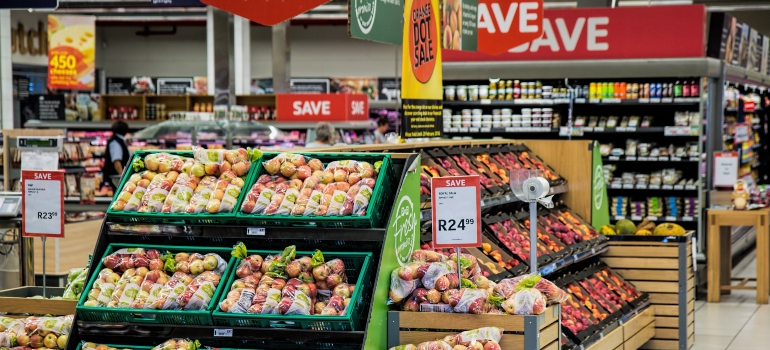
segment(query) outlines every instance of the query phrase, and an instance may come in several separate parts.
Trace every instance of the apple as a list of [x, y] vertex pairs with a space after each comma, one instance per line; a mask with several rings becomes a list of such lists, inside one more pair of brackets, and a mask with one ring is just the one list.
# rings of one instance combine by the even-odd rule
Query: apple
[[[143, 179], [150, 181], [158, 174], [153, 171], [146, 171], [143, 175]], [[141, 181], [140, 182], [141, 184]]]
[[245, 183], [243, 179], [244, 178], [238, 177], [234, 179], [231, 182], [232, 185], [241, 188], [243, 188], [245, 184]]
[[175, 262], [177, 262], [188, 261], [189, 257], [189, 254], [182, 252], [175, 254]]
[[239, 176], [243, 176], [247, 174], [249, 170], [249, 166], [250, 165], [245, 162], [240, 162], [232, 165], [232, 170]]
[[136, 275], [140, 276], [141, 277], [145, 277], [149, 271], [147, 267], [138, 267], [136, 270]]
[[224, 161], [220, 166], [220, 171], [223, 173], [228, 171], [232, 171], [233, 166], [231, 162], [228, 161]]
[[137, 183], [137, 187], [141, 187], [146, 189], [148, 187], [150, 183], [150, 179], [142, 179]]
[[191, 168], [190, 170], [192, 175], [198, 177], [202, 177], [206, 175], [205, 169], [203, 164], [201, 163], [195, 163]]
[[57, 346], [57, 339], [56, 335], [52, 334], [47, 334], [49, 335], [46, 335], [43, 341], [45, 347], [50, 348], [56, 348]]
[[30, 343], [30, 338], [29, 336], [25, 334], [22, 334], [17, 336], [17, 344], [20, 346], [25, 347], [29, 345]]
[[311, 159], [307, 164], [312, 170], [317, 171], [322, 170], [323, 168], [323, 163], [318, 159]]
[[112, 284], [116, 284], [120, 279], [121, 276], [118, 274], [113, 272], [113, 273], [108, 276], [105, 278], [105, 282]]
[[215, 256], [211, 255], [209, 255], [204, 258], [203, 263], [203, 268], [207, 271], [211, 271], [217, 268], [218, 264], [218, 261]]
[[242, 205], [242, 212], [247, 213], [251, 213], [253, 212], [256, 205], [255, 201], [244, 201], [244, 203]]
[[238, 178], [237, 177], [233, 171], [225, 171], [223, 170], [220, 176], [220, 180], [223, 180], [229, 182], [236, 178]]
[[168, 278], [167, 276], [162, 274], [157, 280], [156, 283], [159, 284], [164, 285], [168, 282]]
[[199, 260], [196, 260], [190, 264], [190, 273], [194, 275], [197, 275], [201, 273], [205, 270], [204, 267], [203, 261]]
[[124, 202], [128, 202], [131, 198], [132, 194], [133, 191], [129, 192], [130, 191], [124, 191], [119, 195], [118, 199], [124, 201]]
[[129, 282], [132, 284], [141, 285], [142, 281], [143, 281], [143, 277], [138, 275], [135, 275], [129, 279]]
[[45, 346], [45, 344], [43, 344], [43, 338], [40, 334], [35, 334], [29, 337], [29, 346], [33, 348], [41, 348]]
[[219, 171], [219, 165], [214, 163], [209, 163], [211, 164], [205, 164], [204, 166], [204, 170], [207, 175], [216, 175]]
[[[116, 211], [120, 211], [124, 210], [127, 203], [128, 202], [121, 199], [116, 200], [111, 207], [111, 209]], [[130, 193], [129, 196], [130, 198]]]

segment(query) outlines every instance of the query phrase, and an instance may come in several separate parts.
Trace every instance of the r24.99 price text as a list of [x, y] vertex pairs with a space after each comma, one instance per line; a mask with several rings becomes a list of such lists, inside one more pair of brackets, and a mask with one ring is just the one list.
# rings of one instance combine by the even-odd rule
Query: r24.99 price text
[[40, 219], [52, 219], [58, 217], [58, 213], [56, 212], [37, 212], [37, 218]]
[[448, 220], [438, 220], [438, 231], [448, 231], [465, 230], [466, 225], [471, 225], [475, 223], [475, 219], [463, 219], [457, 220], [452, 219]]

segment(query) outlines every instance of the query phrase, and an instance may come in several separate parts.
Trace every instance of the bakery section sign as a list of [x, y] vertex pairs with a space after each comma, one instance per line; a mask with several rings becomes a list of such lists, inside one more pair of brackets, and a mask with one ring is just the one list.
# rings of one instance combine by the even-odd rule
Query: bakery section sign
[[48, 26], [49, 47], [48, 56], [48, 89], [77, 90], [93, 90], [95, 81], [95, 16], [48, 15]]

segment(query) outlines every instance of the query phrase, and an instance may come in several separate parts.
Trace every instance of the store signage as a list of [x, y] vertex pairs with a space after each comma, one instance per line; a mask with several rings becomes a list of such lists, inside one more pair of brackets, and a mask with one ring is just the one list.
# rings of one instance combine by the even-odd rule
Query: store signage
[[747, 69], [757, 72], [760, 72], [762, 61], [762, 37], [757, 30], [752, 28], [749, 35], [749, 45], [747, 58], [748, 62], [747, 65]]
[[745, 99], [743, 102], [743, 111], [746, 112], [754, 112], [756, 109], [756, 102], [752, 101], [754, 100]]
[[732, 187], [738, 178], [739, 157], [737, 152], [714, 152], [714, 160], [713, 187]]
[[432, 244], [434, 249], [458, 247], [481, 247], [480, 187], [478, 174], [471, 176], [455, 176], [436, 178], [431, 178], [432, 224]]
[[368, 120], [368, 96], [361, 94], [277, 94], [277, 121], [282, 122], [334, 121], [364, 121]]
[[404, 15], [404, 2], [400, 0], [350, 0], [348, 7], [348, 31], [350, 36], [354, 38], [386, 43], [401, 45], [402, 41]]
[[726, 60], [729, 51], [731, 56], [731, 52], [733, 47], [735, 24], [736, 23], [735, 18], [727, 14], [720, 12], [712, 12], [710, 15], [710, 20], [708, 41], [707, 48], [707, 56], [721, 60]]
[[491, 55], [496, 55], [507, 52], [511, 48], [530, 42], [541, 37], [543, 30], [543, 1], [497, 0], [479, 0], [478, 9], [478, 51]]
[[470, 51], [476, 51], [478, 44], [478, 35], [477, 30], [479, 21], [478, 18], [478, 0], [442, 0], [441, 28], [442, 44], [442, 49]]
[[32, 106], [33, 111], [39, 120], [65, 120], [65, 96], [58, 94], [56, 95], [45, 95], [33, 96], [30, 101]]
[[42, 21], [38, 21], [37, 28], [35, 29], [26, 30], [22, 23], [18, 23], [16, 27], [11, 29], [11, 53], [13, 54], [18, 53], [23, 55], [38, 56], [46, 56], [48, 53], [48, 33]]
[[330, 81], [328, 78], [320, 79], [296, 79], [292, 78], [290, 81], [290, 91], [293, 93], [303, 93], [328, 94], [330, 91]]
[[438, 18], [439, 0], [406, 0], [404, 11], [405, 18], [402, 51], [402, 87], [401, 91], [402, 103], [402, 138], [418, 138], [441, 137], [443, 132], [442, 105], [442, 51], [439, 46], [440, 34], [439, 30], [440, 24]]
[[48, 63], [48, 89], [79, 90], [93, 90], [95, 85], [95, 16], [48, 15], [48, 34], [49, 40]]
[[64, 188], [63, 184], [64, 178], [64, 171], [60, 170], [49, 171], [31, 170], [22, 170], [21, 174], [22, 182], [22, 237], [39, 237], [64, 238], [64, 212], [63, 208]]
[[592, 227], [600, 227], [609, 223], [609, 203], [607, 192], [607, 183], [604, 176], [602, 156], [598, 142], [594, 140], [594, 145], [592, 148], [592, 162], [594, 170], [592, 176], [592, 195], [591, 220]]
[[58, 0], [0, 0], [0, 9], [54, 9], [58, 7]]
[[377, 89], [378, 93], [378, 100], [385, 100], [390, 101], [395, 100], [399, 97], [401, 93], [400, 84], [400, 80], [395, 78], [384, 78], [380, 77], [378, 80], [378, 85]]
[[[533, 41], [516, 46], [510, 45], [505, 53], [496, 56], [480, 53], [445, 51], [443, 59], [448, 62], [465, 61], [553, 60], [605, 59], [650, 58], [703, 57], [705, 53], [704, 45], [705, 9], [704, 5], [686, 5], [682, 6], [664, 6], [544, 10], [543, 35]], [[484, 38], [479, 36], [479, 51], [483, 50]], [[487, 26], [479, 23], [480, 34], [484, 33]], [[655, 23], [651, 24], [648, 18], [655, 18]], [[480, 20], [484, 17], [480, 7]]]
[[176, 95], [186, 94], [189, 90], [193, 88], [193, 78], [158, 78], [156, 83], [157, 89], [158, 94], [178, 94]]
[[734, 140], [735, 144], [740, 143], [748, 142], [751, 137], [751, 129], [750, 125], [746, 124], [738, 124], [734, 126]]
[[242, 17], [266, 26], [272, 26], [292, 18], [315, 8], [330, 1], [331, 0], [305, 0], [283, 1], [259, 0], [242, 1], [224, 0], [201, 0], [203, 3]]
[[125, 77], [108, 77], [106, 87], [108, 94], [130, 94], [132, 90], [131, 78]]

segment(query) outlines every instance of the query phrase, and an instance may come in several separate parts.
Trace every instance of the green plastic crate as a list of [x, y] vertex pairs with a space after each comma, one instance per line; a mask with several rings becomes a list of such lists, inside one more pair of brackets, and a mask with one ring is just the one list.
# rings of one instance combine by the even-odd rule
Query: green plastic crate
[[[153, 347], [147, 346], [124, 345], [119, 345], [103, 344], [109, 346], [112, 348], [115, 348], [119, 350], [125, 349], [140, 350], [148, 350], [153, 349]], [[76, 350], [82, 350], [84, 344], [80, 343], [76, 346]]]
[[[252, 183], [258, 164], [261, 164], [261, 159], [257, 159], [252, 164], [244, 180], [244, 186], [234, 208], [233, 212], [212, 214], [208, 213], [153, 213], [130, 211], [116, 211], [111, 209], [111, 204], [106, 213], [108, 218], [117, 219], [122, 222], [137, 223], [180, 224], [236, 224], [236, 212], [241, 208], [241, 203], [249, 189], [248, 184]], [[139, 151], [135, 151], [127, 167], [128, 169], [124, 174], [119, 186], [113, 198], [113, 203], [117, 198], [131, 175], [135, 173], [131, 164], [137, 159], [142, 159], [148, 155], [154, 153], [167, 153], [189, 158], [193, 158], [193, 151], [178, 151], [154, 150], [150, 151], [143, 150]]]
[[[368, 298], [363, 296], [364, 291], [373, 289], [374, 278], [370, 269], [372, 253], [345, 252], [331, 252], [323, 254], [326, 261], [338, 258], [345, 263], [345, 273], [348, 279], [348, 283], [355, 284], [355, 289], [345, 315], [341, 316], [286, 315], [264, 314], [229, 313], [220, 311], [217, 304], [212, 314], [215, 326], [251, 327], [266, 328], [285, 328], [308, 329], [320, 331], [334, 330], [339, 331], [361, 331], [366, 324], [361, 319], [367, 315], [367, 310], [363, 309]], [[237, 278], [234, 268], [226, 278], [227, 289], [220, 294], [218, 303], [226, 299], [229, 287]], [[313, 252], [296, 252], [297, 256], [312, 256]], [[281, 252], [273, 252], [274, 255]], [[248, 254], [253, 254], [250, 250]]]
[[[365, 215], [361, 216], [327, 216], [305, 215], [277, 215], [249, 214], [241, 212], [239, 204], [237, 212], [238, 223], [256, 226], [290, 226], [352, 228], [372, 228], [383, 227], [387, 219], [385, 213], [390, 212], [382, 207], [391, 202], [395, 190], [391, 187], [397, 182], [392, 160], [390, 154], [358, 154], [336, 153], [296, 153], [308, 157], [320, 159], [325, 165], [336, 160], [347, 160], [366, 161], [372, 164], [378, 161], [383, 161], [380, 169], [375, 187]], [[279, 155], [279, 153], [265, 153], [254, 171], [254, 176], [245, 184], [246, 194], [256, 182], [260, 176], [266, 173], [262, 162], [267, 161]], [[243, 192], [243, 197], [239, 203], [246, 197]]]
[[[76, 312], [80, 320], [101, 322], [120, 323], [172, 324], [187, 325], [212, 325], [211, 311], [217, 306], [220, 295], [229, 285], [226, 281], [232, 269], [234, 274], [236, 258], [231, 256], [232, 248], [167, 246], [134, 244], [110, 244], [107, 248], [104, 255], [100, 260], [86, 287], [83, 292], [76, 308]], [[88, 294], [92, 288], [99, 272], [104, 268], [102, 260], [113, 252], [123, 248], [135, 248], [135, 247], [160, 250], [162, 252], [169, 251], [173, 253], [182, 252], [195, 253], [217, 253], [226, 261], [228, 261], [228, 265], [223, 274], [212, 298], [206, 310], [162, 310], [119, 308], [93, 307], [84, 306]]]

